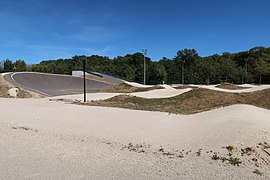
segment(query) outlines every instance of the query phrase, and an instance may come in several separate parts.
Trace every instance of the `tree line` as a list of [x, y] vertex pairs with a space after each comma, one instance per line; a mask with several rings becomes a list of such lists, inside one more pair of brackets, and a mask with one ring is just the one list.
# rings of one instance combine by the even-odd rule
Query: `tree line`
[[[184, 49], [177, 52], [174, 58], [170, 59], [165, 57], [158, 61], [153, 61], [148, 57], [146, 57], [146, 66], [147, 72], [146, 74], [147, 84], [159, 84], [164, 82], [168, 84], [213, 84], [225, 82], [238, 84], [247, 83], [270, 83], [270, 48], [262, 47], [255, 47], [250, 50], [236, 53], [231, 53], [225, 52], [220, 55], [216, 54], [205, 57], [200, 57], [195, 49]], [[122, 56], [118, 56], [114, 58], [111, 58], [104, 56], [93, 55], [89, 56], [77, 56], [67, 59], [48, 60], [40, 62], [39, 64], [27, 65], [24, 60], [18, 60], [13, 63], [11, 60], [6, 60], [2, 62], [2, 67], [0, 71], [4, 72], [11, 71], [29, 71], [49, 73], [60, 74], [71, 74], [73, 70], [82, 70], [82, 61], [86, 60], [86, 68], [91, 71], [98, 72], [114, 76], [131, 81], [143, 83], [144, 55], [141, 53], [135, 53]]]

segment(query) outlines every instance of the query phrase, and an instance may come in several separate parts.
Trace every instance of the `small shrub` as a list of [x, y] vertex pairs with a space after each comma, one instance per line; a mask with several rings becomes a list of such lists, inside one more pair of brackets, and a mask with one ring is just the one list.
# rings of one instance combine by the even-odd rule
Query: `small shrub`
[[232, 146], [227, 146], [226, 148], [231, 154], [234, 149], [234, 147]]
[[231, 163], [229, 164], [231, 164], [235, 166], [239, 166], [242, 162], [239, 157], [238, 159], [237, 157], [235, 158], [232, 157], [227, 160]]
[[222, 162], [224, 162], [228, 160], [228, 158], [224, 156], [219, 159], [222, 160]]
[[244, 155], [244, 154], [251, 155], [252, 151], [252, 148], [248, 147], [244, 149], [241, 149], [241, 154]]

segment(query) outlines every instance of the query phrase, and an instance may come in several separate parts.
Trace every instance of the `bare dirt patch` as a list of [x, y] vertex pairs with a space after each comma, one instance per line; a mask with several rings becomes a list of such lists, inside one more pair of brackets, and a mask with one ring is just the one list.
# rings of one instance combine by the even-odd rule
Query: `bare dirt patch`
[[222, 89], [234, 90], [249, 89], [249, 87], [242, 87], [234, 84], [228, 83], [225, 83], [215, 86]]

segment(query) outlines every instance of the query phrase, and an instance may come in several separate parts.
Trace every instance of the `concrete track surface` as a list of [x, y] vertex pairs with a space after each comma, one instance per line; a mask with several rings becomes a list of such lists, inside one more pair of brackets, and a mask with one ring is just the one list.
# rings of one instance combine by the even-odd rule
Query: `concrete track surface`
[[[82, 92], [83, 88], [83, 78], [75, 77], [67, 75], [46, 74], [44, 73], [25, 72], [22, 72], [18, 73], [9, 73], [4, 75], [5, 80], [6, 80], [15, 85], [16, 86], [23, 88], [27, 90], [41, 94], [47, 96], [55, 96], [64, 95], [77, 94]], [[107, 83], [95, 81], [95, 80], [86, 79], [86, 86], [87, 90], [92, 90], [103, 89], [113, 85]]]

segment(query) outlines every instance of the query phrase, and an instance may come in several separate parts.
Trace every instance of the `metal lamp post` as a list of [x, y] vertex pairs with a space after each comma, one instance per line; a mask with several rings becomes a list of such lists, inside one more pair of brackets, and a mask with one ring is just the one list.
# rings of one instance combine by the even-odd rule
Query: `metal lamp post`
[[142, 52], [144, 56], [144, 85], [146, 85], [146, 61], [147, 49], [142, 49]]

